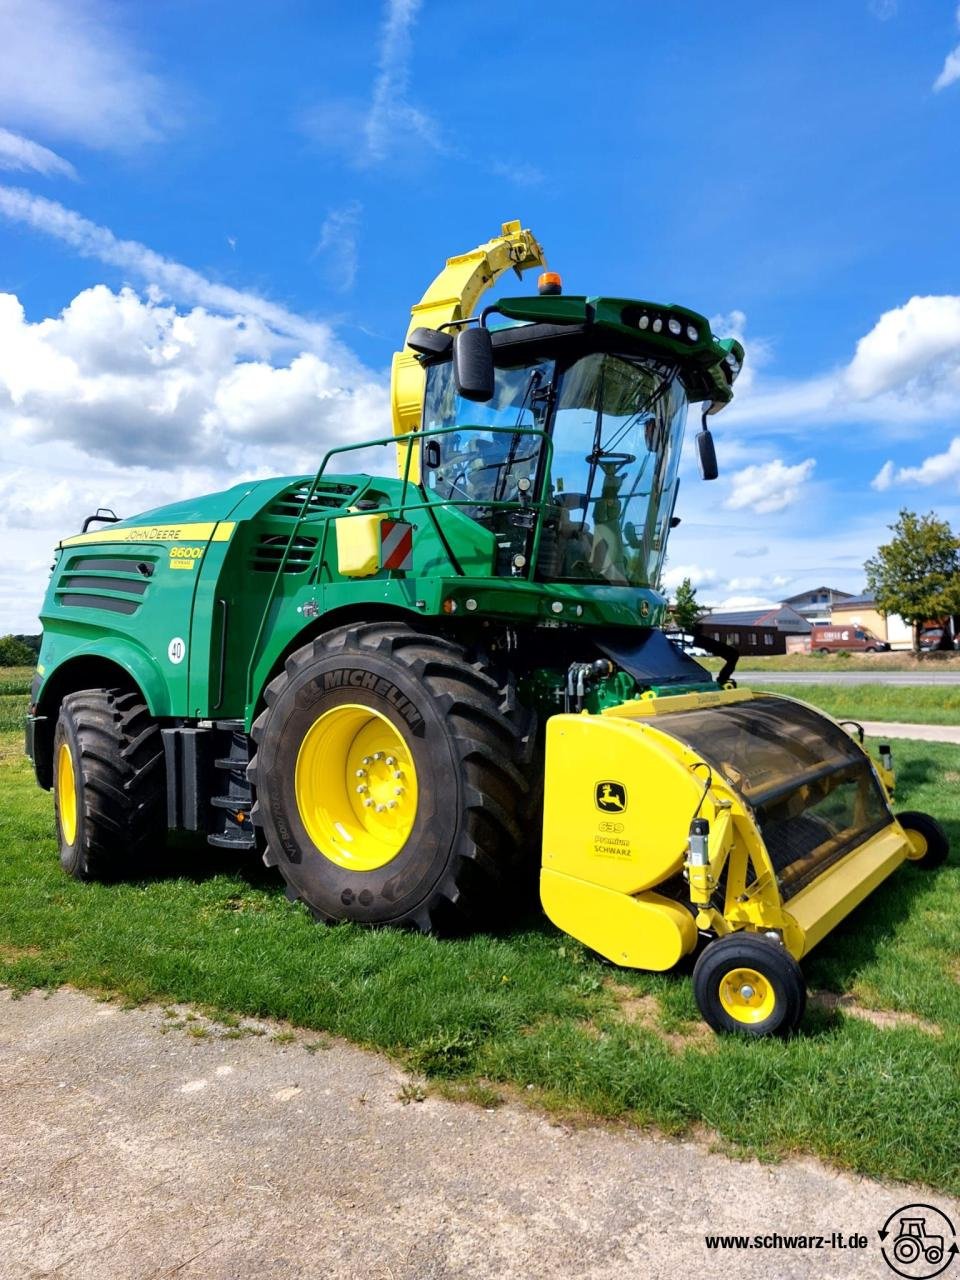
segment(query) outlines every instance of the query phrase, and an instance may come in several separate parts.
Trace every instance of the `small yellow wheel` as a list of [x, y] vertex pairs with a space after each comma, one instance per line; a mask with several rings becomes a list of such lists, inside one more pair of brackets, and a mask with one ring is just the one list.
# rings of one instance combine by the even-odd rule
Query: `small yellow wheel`
[[898, 814], [897, 819], [910, 841], [910, 850], [907, 856], [913, 864], [924, 869], [932, 869], [944, 864], [949, 854], [949, 841], [943, 828], [934, 818], [924, 813], [911, 811]]
[[758, 1037], [790, 1034], [799, 1023], [805, 1010], [806, 990], [802, 973], [795, 958], [780, 944], [755, 934], [735, 933], [710, 943], [699, 957], [693, 973], [694, 993], [703, 1018], [714, 1031]]

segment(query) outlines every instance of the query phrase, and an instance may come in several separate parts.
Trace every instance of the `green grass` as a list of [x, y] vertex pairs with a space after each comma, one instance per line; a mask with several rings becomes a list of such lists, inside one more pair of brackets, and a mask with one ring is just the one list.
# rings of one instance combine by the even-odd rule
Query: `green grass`
[[[936, 873], [905, 867], [818, 948], [804, 966], [811, 987], [854, 996], [863, 1007], [893, 1011], [937, 1024], [939, 1035], [909, 1023], [884, 1028], [815, 1005], [792, 1041], [748, 1043], [705, 1035], [693, 999], [688, 970], [655, 976], [614, 970], [536, 917], [509, 933], [444, 942], [407, 933], [314, 926], [303, 909], [289, 906], [273, 873], [207, 852], [168, 855], [161, 872], [111, 885], [80, 885], [61, 874], [56, 857], [50, 797], [36, 789], [17, 734], [0, 735], [0, 981], [20, 990], [68, 983], [132, 1002], [193, 1003], [241, 1034], [237, 1019], [268, 1016], [385, 1051], [453, 1096], [490, 1100], [506, 1089], [555, 1112], [584, 1114], [680, 1133], [702, 1124], [729, 1147], [766, 1156], [806, 1151], [870, 1175], [921, 1182], [954, 1194], [960, 1192], [960, 938], [960, 867], [957, 854]], [[929, 810], [947, 824], [956, 851], [960, 845], [960, 748], [903, 742], [898, 745], [900, 806]], [[624, 993], [648, 999], [654, 1015], [629, 1022], [619, 998]]]
[[[932, 686], [782, 684], [766, 686], [756, 679], [755, 687], [775, 694], [798, 699], [819, 707], [835, 718], [850, 718], [858, 720], [953, 725], [960, 725], [960, 686]], [[751, 687], [750, 673], [737, 680], [740, 687]]]
[[[946, 653], [933, 656], [926, 655], [918, 660], [909, 650], [875, 654], [862, 654], [843, 652], [824, 654], [817, 653], [764, 656], [742, 656], [737, 663], [737, 672], [770, 670], [775, 671], [886, 671], [909, 670], [953, 671], [960, 670], [960, 653]], [[701, 657], [696, 659], [702, 665], [713, 671], [719, 670], [723, 664], [721, 658]]]

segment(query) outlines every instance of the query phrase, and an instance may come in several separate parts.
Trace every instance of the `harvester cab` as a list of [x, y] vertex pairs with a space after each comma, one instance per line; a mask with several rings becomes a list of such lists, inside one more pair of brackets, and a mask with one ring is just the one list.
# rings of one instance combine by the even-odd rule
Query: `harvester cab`
[[[491, 242], [450, 260], [414, 308], [406, 342], [393, 365], [391, 436], [329, 449], [316, 474], [258, 481], [69, 536], [60, 545], [43, 609], [44, 636], [26, 734], [40, 785], [53, 789], [61, 863], [79, 879], [118, 873], [170, 830], [196, 832], [220, 848], [258, 850], [317, 919], [450, 932], [479, 925], [524, 901], [539, 863], [542, 906], [558, 926], [618, 964], [662, 971], [702, 946], [693, 981], [702, 1013], [713, 1028], [757, 1035], [789, 1032], [802, 1016], [805, 989], [797, 961], [905, 860], [933, 867], [948, 853], [942, 829], [924, 814], [892, 815], [890, 755], [875, 764], [852, 735], [811, 707], [731, 687], [729, 663], [716, 677], [666, 639], [660, 578], [677, 501], [683, 432], [689, 405], [702, 413], [697, 450], [704, 479], [718, 471], [707, 419], [730, 401], [744, 353], [737, 339], [716, 339], [706, 318], [688, 308], [633, 299], [564, 295], [559, 278], [547, 272], [538, 295], [478, 301], [503, 272], [546, 265], [531, 232], [511, 222]], [[352, 456], [377, 444], [396, 454], [396, 475], [352, 471]]]

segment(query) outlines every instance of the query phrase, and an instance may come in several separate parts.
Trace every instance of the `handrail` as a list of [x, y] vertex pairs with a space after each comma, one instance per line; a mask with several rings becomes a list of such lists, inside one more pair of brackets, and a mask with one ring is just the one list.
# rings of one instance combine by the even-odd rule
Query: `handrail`
[[[408, 445], [399, 502], [377, 508], [377, 514], [398, 519], [410, 512], [426, 511], [438, 533], [456, 576], [465, 576], [448, 547], [437, 518], [438, 507], [482, 507], [492, 510], [516, 510], [536, 513], [533, 545], [525, 577], [530, 582], [534, 578], [544, 515], [551, 505], [542, 499], [523, 501], [514, 500], [452, 499], [432, 500], [410, 503], [406, 496], [411, 484], [422, 492], [422, 485], [409, 479], [414, 442], [427, 437], [465, 432], [470, 427], [461, 425], [426, 429], [333, 447], [326, 452], [311, 483], [289, 535], [271, 585], [251, 651], [246, 683], [246, 699], [249, 704], [253, 696], [253, 678], [265, 626], [291, 550], [305, 520], [312, 514], [324, 522], [317, 563], [320, 572], [325, 563], [328, 530], [338, 520], [371, 515], [370, 510], [329, 510], [310, 513], [310, 504], [331, 459], [342, 454], [378, 447]], [[553, 442], [548, 432], [541, 428], [510, 426], [478, 425], [475, 429], [495, 434], [527, 435], [539, 438], [545, 446], [545, 467], [540, 474], [548, 474], [553, 460]], [[365, 482], [353, 497], [354, 502], [369, 488], [375, 477], [365, 476]]]

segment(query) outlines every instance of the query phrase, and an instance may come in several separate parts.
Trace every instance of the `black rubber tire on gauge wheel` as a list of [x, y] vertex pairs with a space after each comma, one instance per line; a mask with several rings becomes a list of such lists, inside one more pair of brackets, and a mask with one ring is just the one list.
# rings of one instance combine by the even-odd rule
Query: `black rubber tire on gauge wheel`
[[806, 1007], [806, 986], [800, 966], [791, 954], [778, 943], [755, 934], [737, 932], [710, 942], [698, 958], [693, 975], [694, 995], [703, 1018], [714, 1031], [755, 1037], [786, 1036], [795, 1030], [802, 1018]]
[[907, 811], [897, 815], [897, 820], [911, 838], [911, 843], [917, 852], [909, 858], [911, 864], [923, 869], [934, 869], [942, 865], [949, 855], [950, 846], [946, 832], [939, 822], [931, 816], [919, 811]]
[[147, 845], [166, 835], [164, 758], [161, 732], [139, 693], [113, 689], [92, 689], [69, 694], [61, 703], [54, 739], [53, 789], [60, 860], [64, 871], [80, 880], [108, 879], [133, 866]]
[[257, 748], [247, 774], [257, 793], [253, 816], [266, 837], [265, 862], [281, 871], [290, 898], [302, 900], [318, 920], [415, 927], [424, 932], [452, 932], [499, 921], [517, 900], [526, 848], [523, 827], [528, 765], [533, 748], [533, 717], [518, 704], [512, 678], [456, 643], [391, 621], [337, 628], [293, 653], [265, 693], [266, 707], [251, 729]]

